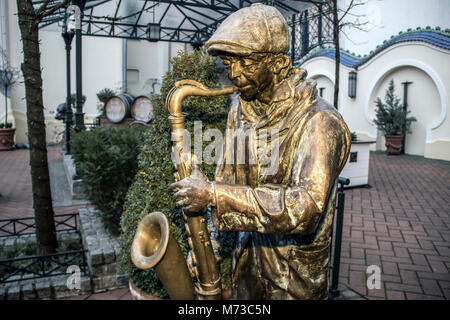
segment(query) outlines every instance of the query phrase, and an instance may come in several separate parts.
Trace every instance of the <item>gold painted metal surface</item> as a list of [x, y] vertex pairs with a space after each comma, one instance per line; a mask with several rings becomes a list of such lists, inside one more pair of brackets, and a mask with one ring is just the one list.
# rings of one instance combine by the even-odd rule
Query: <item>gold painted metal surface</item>
[[[195, 288], [199, 299], [221, 299], [221, 284], [220, 275], [218, 269], [205, 219], [202, 211], [193, 213], [188, 216], [183, 214], [187, 222], [186, 228], [189, 239], [189, 244], [193, 252], [194, 271], [197, 281]], [[213, 96], [229, 94], [237, 90], [235, 87], [227, 87], [220, 89], [209, 89], [200, 83], [192, 80], [183, 80], [175, 83], [174, 87], [169, 93], [166, 99], [166, 105], [170, 114], [169, 120], [171, 124], [172, 133], [184, 130], [184, 115], [181, 110], [183, 98], [190, 96]], [[177, 171], [175, 175], [175, 180], [178, 181], [191, 176], [191, 167], [190, 158], [175, 165]], [[174, 141], [174, 149], [180, 152], [179, 158], [183, 159], [184, 150], [182, 148], [182, 136], [178, 140]]]
[[176, 241], [170, 233], [167, 217], [162, 212], [152, 212], [141, 220], [132, 243], [131, 254], [132, 261], [138, 268], [143, 269], [154, 268], [170, 297], [175, 300], [191, 300], [195, 298], [195, 293], [191, 277], [182, 253]]
[[[170, 186], [178, 206], [184, 206], [185, 214], [200, 218], [194, 213], [209, 206], [213, 208], [212, 216], [214, 225], [221, 231], [239, 231], [233, 257], [233, 294], [235, 299], [326, 299], [329, 249], [336, 198], [336, 180], [348, 157], [351, 142], [350, 133], [339, 112], [318, 96], [315, 82], [306, 79], [306, 71], [292, 66], [287, 53], [289, 49], [289, 35], [286, 23], [281, 14], [273, 7], [256, 4], [233, 13], [222, 23], [205, 46], [209, 52], [220, 56], [227, 67], [229, 77], [241, 94], [238, 103], [230, 109], [223, 151], [214, 182], [210, 182], [199, 170], [193, 170], [190, 176], [188, 166], [179, 170], [181, 180]], [[171, 110], [175, 116], [171, 120], [173, 130], [181, 127], [182, 110]], [[275, 152], [277, 156], [275, 169], [267, 166], [263, 159], [272, 157]], [[194, 87], [186, 89], [186, 94], [200, 89]], [[201, 266], [203, 257], [196, 255], [196, 259]], [[269, 131], [276, 132], [267, 139]]]
[[[182, 257], [181, 251], [171, 235], [168, 227], [167, 218], [161, 213], [153, 213], [147, 216], [140, 222], [132, 245], [131, 252], [132, 261], [138, 268], [145, 269], [154, 267], [169, 294], [172, 299], [195, 299], [194, 288], [197, 298], [201, 300], [218, 299], [222, 297], [220, 276], [205, 219], [202, 212], [192, 213], [188, 216], [183, 213], [185, 219], [189, 245], [192, 250], [192, 263], [193, 275], [197, 280], [194, 287], [186, 262]], [[169, 119], [171, 126], [172, 133], [184, 131], [184, 115], [181, 110], [183, 99], [189, 96], [213, 96], [229, 94], [237, 90], [237, 87], [227, 87], [220, 89], [209, 89], [202, 84], [193, 80], [183, 80], [176, 82], [166, 98], [166, 105], [170, 114]], [[175, 164], [176, 169], [175, 180], [179, 181], [191, 175], [191, 159]], [[179, 150], [179, 158], [185, 160], [182, 136], [174, 142], [173, 150]]]

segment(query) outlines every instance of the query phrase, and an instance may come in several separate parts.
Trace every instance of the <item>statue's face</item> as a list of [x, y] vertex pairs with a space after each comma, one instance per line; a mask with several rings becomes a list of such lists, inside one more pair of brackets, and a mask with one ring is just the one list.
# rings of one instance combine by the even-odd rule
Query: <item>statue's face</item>
[[260, 54], [254, 53], [249, 56], [244, 57], [232, 55], [222, 55], [220, 56], [228, 70], [228, 78], [236, 85], [243, 96], [248, 99], [252, 99], [259, 96], [269, 87], [273, 80], [273, 75], [269, 67], [268, 62], [269, 60], [267, 54]]

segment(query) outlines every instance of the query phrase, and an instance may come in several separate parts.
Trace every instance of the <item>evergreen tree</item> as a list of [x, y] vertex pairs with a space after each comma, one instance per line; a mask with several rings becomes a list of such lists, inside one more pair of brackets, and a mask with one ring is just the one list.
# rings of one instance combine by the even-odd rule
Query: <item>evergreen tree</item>
[[376, 111], [375, 109], [376, 117], [374, 122], [379, 130], [383, 131], [387, 135], [403, 135], [406, 133], [412, 133], [410, 129], [412, 121], [413, 122], [418, 120], [414, 117], [408, 117], [411, 111], [404, 109], [399, 99], [395, 93], [395, 85], [392, 78], [385, 95], [384, 104], [379, 97], [376, 100]]

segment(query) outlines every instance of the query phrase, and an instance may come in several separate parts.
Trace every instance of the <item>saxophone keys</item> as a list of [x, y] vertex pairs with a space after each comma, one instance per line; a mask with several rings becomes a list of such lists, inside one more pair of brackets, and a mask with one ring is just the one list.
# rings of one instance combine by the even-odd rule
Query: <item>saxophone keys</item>
[[194, 248], [192, 238], [189, 237], [188, 239], [188, 243], [191, 249], [193, 249]]
[[192, 262], [195, 267], [198, 263], [196, 256], [193, 252], [192, 255]]
[[194, 267], [193, 272], [194, 270], [194, 274], [197, 279], [200, 279], [199, 274], [198, 268], [196, 267]]

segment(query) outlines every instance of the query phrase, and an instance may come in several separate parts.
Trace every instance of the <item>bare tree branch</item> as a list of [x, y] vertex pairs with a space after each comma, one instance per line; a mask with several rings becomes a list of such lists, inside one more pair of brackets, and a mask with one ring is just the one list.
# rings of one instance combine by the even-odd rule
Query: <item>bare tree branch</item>
[[40, 14], [44, 12], [47, 8], [48, 4], [52, 1], [54, 0], [46, 0], [38, 9], [36, 12], [36, 16], [40, 16]]
[[[350, 4], [348, 6], [344, 12], [345, 13], [341, 16], [342, 17], [338, 19], [338, 23], [340, 23], [347, 14], [354, 6], [354, 0], [351, 0]], [[337, 9], [339, 11], [343, 11], [338, 9]]]
[[[51, 8], [41, 12], [39, 15], [36, 15], [38, 20], [41, 21], [42, 19], [51, 15], [59, 9], [67, 7], [68, 3], [72, 0], [65, 0], [59, 4], [52, 7]], [[40, 9], [37, 10], [40, 11]]]

